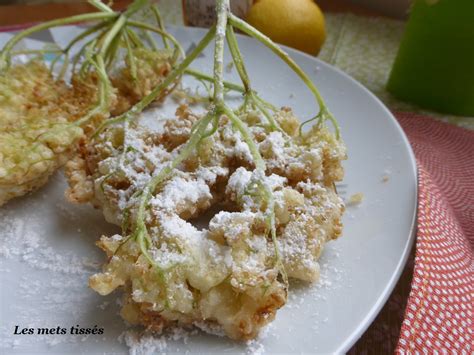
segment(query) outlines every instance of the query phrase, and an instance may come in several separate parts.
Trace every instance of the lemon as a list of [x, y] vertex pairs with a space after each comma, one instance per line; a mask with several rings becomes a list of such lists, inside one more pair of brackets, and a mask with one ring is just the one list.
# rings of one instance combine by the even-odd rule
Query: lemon
[[320, 9], [314, 1], [310, 0], [257, 0], [250, 9], [247, 15], [247, 22], [276, 42], [282, 44], [298, 49], [312, 55], [318, 54], [325, 39], [326, 34], [324, 17]]

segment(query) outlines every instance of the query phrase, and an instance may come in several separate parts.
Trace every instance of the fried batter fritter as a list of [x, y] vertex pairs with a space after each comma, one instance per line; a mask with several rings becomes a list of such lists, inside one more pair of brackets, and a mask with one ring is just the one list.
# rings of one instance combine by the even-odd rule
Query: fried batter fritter
[[[138, 124], [115, 125], [104, 131], [97, 140], [83, 142], [80, 156], [68, 164], [66, 171], [70, 182], [69, 198], [77, 202], [89, 202], [102, 209], [107, 221], [123, 226], [122, 235], [103, 236], [98, 244], [107, 254], [108, 260], [102, 272], [91, 277], [90, 286], [104, 296], [121, 286], [125, 292], [122, 316], [133, 324], [140, 324], [158, 331], [171, 324], [189, 324], [208, 322], [222, 326], [227, 335], [235, 339], [250, 339], [255, 337], [261, 328], [275, 317], [275, 313], [287, 301], [287, 286], [279, 275], [275, 247], [269, 234], [265, 202], [260, 197], [259, 190], [263, 184], [270, 186], [275, 202], [277, 245], [283, 266], [288, 277], [314, 282], [320, 277], [318, 259], [326, 242], [339, 236], [342, 230], [341, 217], [345, 206], [334, 190], [333, 183], [343, 178], [342, 160], [346, 158], [345, 146], [325, 128], [311, 130], [302, 140], [298, 135], [299, 122], [290, 109], [281, 109], [275, 117], [285, 132], [272, 131], [258, 113], [246, 114], [242, 119], [246, 121], [267, 167], [266, 175], [256, 170], [247, 145], [225, 116], [221, 116], [216, 133], [202, 141], [197, 150], [176, 169], [154, 192], [145, 216], [145, 222], [151, 237], [147, 247], [153, 263], [143, 254], [134, 232], [139, 201], [137, 195], [152, 177], [159, 173], [181, 150], [191, 133], [191, 128], [197, 117], [184, 106], [178, 109], [176, 119], [169, 119], [155, 132]], [[201, 227], [195, 222], [208, 213], [213, 214], [207, 226]]]
[[54, 80], [49, 71], [43, 64], [35, 61], [24, 65], [17, 65], [9, 69], [0, 79], [0, 206], [12, 197], [20, 196], [44, 184], [50, 175], [69, 158], [73, 148], [72, 143], [83, 134], [81, 128], [69, 124], [72, 112], [63, 104], [70, 95], [70, 90], [65, 84]]
[[[45, 184], [49, 176], [66, 162], [75, 150], [75, 144], [83, 134], [91, 134], [99, 123], [110, 116], [124, 112], [146, 95], [167, 75], [170, 69], [171, 52], [167, 50], [151, 51], [143, 49], [134, 51], [136, 61], [139, 66], [134, 80], [131, 75], [128, 63], [111, 78], [114, 89], [110, 96], [110, 113], [97, 114], [80, 127], [72, 123], [85, 116], [98, 99], [98, 79], [94, 72], [83, 78], [78, 75], [74, 75], [69, 86], [62, 81], [55, 80], [44, 64], [38, 61], [15, 65], [8, 69], [0, 78], [0, 206], [12, 198], [23, 195]], [[169, 92], [165, 90], [159, 98], [163, 97]]]

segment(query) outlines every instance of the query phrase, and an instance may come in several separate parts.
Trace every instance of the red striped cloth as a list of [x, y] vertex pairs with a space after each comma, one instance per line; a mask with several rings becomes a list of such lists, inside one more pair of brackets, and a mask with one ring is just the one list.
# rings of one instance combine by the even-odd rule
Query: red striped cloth
[[395, 351], [400, 354], [431, 353], [448, 353], [469, 354], [473, 353], [473, 341], [474, 229], [474, 132], [434, 120], [428, 117], [407, 113], [396, 113], [397, 118], [409, 139], [416, 156], [418, 166], [419, 192], [417, 238], [415, 250], [400, 280], [390, 298], [379, 315], [363, 336], [349, 352], [353, 354], [368, 353], [389, 353]]
[[474, 132], [436, 121], [429, 118], [401, 112], [397, 116], [409, 139], [413, 148], [418, 162], [419, 182], [418, 226], [414, 272], [410, 295], [408, 300], [397, 349], [397, 353], [403, 353], [427, 350], [431, 352], [435, 350], [443, 352], [473, 353], [473, 320], [474, 260], [473, 256], [474, 238]]

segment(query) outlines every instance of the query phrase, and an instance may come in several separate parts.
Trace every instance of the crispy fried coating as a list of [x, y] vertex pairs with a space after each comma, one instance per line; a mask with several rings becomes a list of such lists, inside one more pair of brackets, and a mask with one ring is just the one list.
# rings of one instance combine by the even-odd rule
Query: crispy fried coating
[[[100, 123], [111, 115], [119, 114], [127, 110], [152, 90], [169, 72], [171, 54], [168, 50], [156, 51], [141, 49], [134, 52], [137, 69], [136, 78], [132, 77], [129, 61], [110, 78], [114, 87], [110, 94], [108, 112], [97, 114], [81, 127], [72, 123], [85, 116], [98, 100], [98, 77], [93, 71], [84, 77], [73, 75], [70, 86], [61, 81], [55, 80], [45, 65], [38, 61], [32, 61], [26, 64], [18, 64], [11, 67], [0, 78], [0, 206], [12, 198], [23, 195], [45, 184], [49, 176], [69, 159], [76, 149], [76, 144], [83, 135], [91, 134]], [[164, 90], [160, 97], [164, 97], [169, 91]]]
[[[273, 131], [256, 112], [242, 117], [248, 125], [267, 167], [266, 175], [255, 169], [248, 146], [225, 116], [221, 117], [216, 133], [203, 140], [196, 151], [177, 168], [153, 193], [145, 217], [149, 238], [147, 249], [153, 264], [142, 252], [134, 232], [139, 197], [138, 192], [180, 152], [191, 133], [191, 128], [198, 118], [184, 106], [178, 109], [176, 119], [169, 119], [156, 132], [139, 125], [113, 126], [103, 132], [97, 140], [85, 142], [78, 158], [67, 166], [70, 185], [69, 198], [79, 202], [88, 201], [102, 209], [107, 220], [123, 227], [123, 234], [102, 237], [98, 244], [109, 256], [102, 272], [91, 277], [90, 286], [103, 296], [122, 286], [124, 290], [123, 318], [134, 324], [140, 324], [158, 331], [171, 324], [191, 324], [205, 322], [220, 325], [229, 337], [236, 339], [250, 339], [255, 337], [261, 328], [275, 317], [276, 311], [287, 302], [287, 286], [281, 277], [274, 245], [268, 229], [266, 203], [261, 197], [262, 183], [270, 187], [275, 202], [276, 238], [282, 264], [289, 277], [311, 282], [317, 281], [319, 274], [318, 259], [326, 242], [339, 236], [342, 230], [341, 217], [345, 206], [334, 190], [333, 183], [343, 178], [341, 163], [346, 157], [345, 146], [326, 129], [312, 129], [303, 139], [298, 136], [298, 120], [289, 109], [282, 109], [275, 117], [285, 132]], [[203, 226], [198, 223], [206, 214], [211, 215], [208, 224]]]
[[69, 158], [72, 152], [72, 143], [83, 134], [81, 128], [69, 124], [72, 112], [69, 107], [65, 107], [64, 102], [70, 96], [70, 91], [64, 83], [55, 81], [46, 67], [38, 62], [31, 62], [24, 65], [17, 65], [9, 69], [5, 74], [0, 77], [0, 206], [12, 197], [20, 196], [44, 184], [50, 175]]
[[[113, 108], [112, 115], [117, 115], [124, 112], [148, 94], [161, 82], [163, 78], [167, 76], [171, 69], [170, 61], [173, 53], [169, 50], [162, 50], [152, 51], [142, 48], [133, 51], [136, 68], [136, 76], [133, 75], [130, 64], [130, 60], [127, 56], [125, 59], [125, 66], [119, 70], [119, 73], [111, 78], [112, 84], [116, 89], [119, 98]], [[170, 89], [168, 88], [161, 93], [157, 99], [158, 101], [163, 98], [169, 93]]]

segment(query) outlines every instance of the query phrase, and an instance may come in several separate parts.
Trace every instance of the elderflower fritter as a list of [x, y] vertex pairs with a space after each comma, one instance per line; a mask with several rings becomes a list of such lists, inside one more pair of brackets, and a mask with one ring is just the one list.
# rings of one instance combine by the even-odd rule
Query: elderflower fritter
[[[104, 296], [121, 286], [124, 290], [123, 318], [134, 324], [141, 324], [158, 331], [171, 324], [201, 324], [207, 322], [221, 326], [228, 336], [237, 339], [253, 339], [262, 327], [273, 319], [277, 311], [287, 301], [287, 284], [280, 276], [282, 266], [289, 277], [311, 282], [317, 281], [319, 274], [318, 260], [325, 243], [341, 234], [341, 221], [344, 205], [334, 189], [334, 182], [340, 180], [343, 174], [341, 161], [346, 158], [345, 146], [326, 128], [314, 129], [300, 138], [295, 125], [297, 119], [289, 109], [280, 110], [274, 116], [285, 132], [273, 131], [259, 113], [251, 112], [240, 116], [248, 124], [250, 132], [267, 167], [266, 173], [256, 169], [247, 145], [239, 132], [234, 129], [226, 116], [221, 116], [214, 134], [202, 140], [198, 147], [153, 191], [144, 218], [148, 233], [145, 243], [146, 255], [135, 232], [140, 201], [137, 194], [145, 188], [149, 180], [167, 166], [182, 150], [192, 133], [192, 125], [200, 119], [182, 105], [177, 111], [177, 118], [166, 120], [158, 130], [150, 131], [138, 123], [109, 126], [97, 139], [86, 142], [76, 160], [68, 164], [67, 170], [70, 186], [69, 197], [77, 202], [89, 202], [102, 209], [107, 220], [122, 226], [122, 235], [103, 236], [98, 244], [107, 254], [108, 260], [101, 272], [91, 277], [90, 286]], [[276, 248], [269, 234], [267, 208], [269, 202], [261, 192], [264, 186], [269, 188], [275, 204]], [[211, 214], [208, 226], [198, 223]]]
[[[171, 51], [140, 49], [134, 52], [139, 68], [137, 72], [137, 81], [131, 78], [129, 62], [119, 68], [111, 78], [113, 86], [108, 98], [109, 103], [104, 112], [93, 115], [89, 121], [80, 126], [73, 123], [86, 115], [99, 97], [97, 73], [92, 72], [82, 78], [79, 74], [73, 75], [70, 87], [61, 81], [55, 79], [46, 66], [38, 61], [32, 61], [25, 64], [12, 65], [0, 79], [0, 205], [15, 197], [21, 196], [45, 184], [50, 175], [69, 160], [75, 150], [75, 144], [84, 133], [92, 134], [97, 126], [109, 117], [110, 113], [120, 113], [127, 110], [151, 91], [153, 87], [163, 80], [170, 70]], [[169, 92], [165, 90], [161, 94], [163, 98]]]
[[[183, 47], [164, 28], [158, 8], [146, 1], [135, 0], [123, 11], [117, 12], [100, 0], [89, 0], [90, 4], [96, 8], [95, 12], [43, 22], [13, 35], [0, 50], [0, 154], [0, 205], [13, 197], [22, 195], [44, 184], [51, 173], [65, 162], [82, 134], [92, 135], [106, 125], [105, 119], [127, 112], [133, 105], [140, 103], [145, 96], [153, 94], [153, 98], [146, 99], [146, 105], [167, 95], [180, 80], [177, 74], [167, 81], [166, 77], [184, 56]], [[83, 28], [64, 46], [56, 44], [37, 49], [18, 51], [16, 46], [24, 39], [39, 31], [78, 22], [92, 24]], [[15, 58], [17, 54], [34, 55], [37, 61], [24, 65], [16, 63]], [[144, 22], [133, 16], [142, 11], [153, 14], [151, 21]], [[162, 50], [151, 34], [159, 34], [163, 42]], [[45, 54], [54, 55], [47, 64], [39, 62]], [[71, 77], [67, 86], [62, 80]]]
[[17, 65], [10, 68], [4, 75], [0, 77], [0, 205], [12, 198], [22, 195], [44, 184], [52, 173], [67, 160], [72, 151], [72, 144], [82, 133], [81, 128], [69, 124], [70, 113], [63, 103], [69, 97], [69, 89], [61, 82], [55, 81], [46, 67], [38, 62], [34, 61], [24, 65]]

